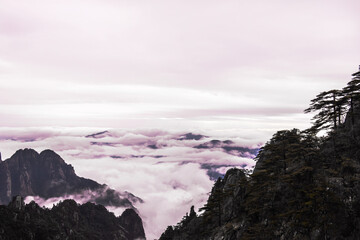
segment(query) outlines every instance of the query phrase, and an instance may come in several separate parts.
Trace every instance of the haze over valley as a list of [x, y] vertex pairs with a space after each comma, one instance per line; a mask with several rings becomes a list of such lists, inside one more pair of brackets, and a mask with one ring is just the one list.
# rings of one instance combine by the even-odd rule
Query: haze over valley
[[[87, 215], [82, 210], [96, 209], [115, 225], [108, 228], [115, 231], [123, 228], [126, 217], [115, 218], [101, 207], [85, 204], [89, 201], [100, 203], [120, 217], [128, 207], [132, 218], [143, 235], [137, 214], [141, 217], [147, 239], [158, 239], [168, 226], [179, 222], [192, 205], [196, 211], [205, 205], [215, 181], [232, 168], [244, 169], [246, 175], [233, 171], [237, 178], [242, 179], [254, 170], [256, 156], [276, 131], [296, 128], [302, 130], [311, 128], [314, 112], [303, 114], [314, 96], [325, 90], [342, 89], [351, 78], [351, 73], [358, 71], [360, 47], [360, 2], [356, 0], [285, 1], [245, 0], [214, 1], [210, 0], [176, 1], [156, 0], [152, 1], [116, 0], [12, 1], [0, 0], [0, 146], [1, 158], [3, 167], [2, 198], [11, 201], [11, 190], [17, 183], [11, 177], [29, 185], [22, 187], [21, 191], [38, 194], [24, 196], [27, 208], [0, 208], [10, 215], [21, 209], [37, 209], [32, 200], [43, 206], [50, 207], [70, 197], [85, 206], [69, 201], [63, 205], [77, 211], [85, 220]], [[47, 195], [46, 191], [38, 191], [35, 183], [29, 180], [41, 168], [49, 153], [61, 171], [50, 165], [46, 186], [60, 186], [59, 194]], [[133, 229], [119, 234], [125, 239], [131, 238]], [[23, 168], [17, 169], [19, 159], [24, 159]], [[58, 214], [56, 207], [48, 217]], [[36, 162], [34, 169], [26, 164]], [[34, 174], [27, 174], [30, 168]], [[21, 215], [26, 219], [26, 211]], [[72, 216], [79, 223], [79, 218]], [[37, 183], [42, 181], [35, 177]]]

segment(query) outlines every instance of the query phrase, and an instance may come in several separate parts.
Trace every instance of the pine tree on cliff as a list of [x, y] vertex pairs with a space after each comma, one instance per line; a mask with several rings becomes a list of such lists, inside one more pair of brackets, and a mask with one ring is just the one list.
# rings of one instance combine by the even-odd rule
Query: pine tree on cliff
[[199, 209], [200, 211], [205, 210], [204, 214], [204, 218], [206, 221], [210, 221], [215, 218], [216, 218], [218, 223], [218, 227], [222, 225], [222, 219], [221, 221], [222, 215], [222, 201], [224, 198], [226, 193], [224, 193], [222, 187], [218, 185], [222, 184], [221, 183], [221, 179], [219, 178], [215, 184], [212, 191], [210, 196], [207, 202], [203, 207]]
[[[327, 231], [336, 220], [336, 210], [341, 204], [338, 198], [329, 192], [328, 193], [326, 182], [319, 178], [315, 179], [315, 173], [314, 166], [321, 166], [322, 158], [320, 152], [318, 139], [313, 136], [304, 134], [297, 129], [285, 130], [275, 133], [270, 141], [266, 143], [257, 156], [258, 163], [254, 172], [251, 176], [251, 184], [248, 188], [244, 202], [249, 224], [243, 235], [243, 239], [280, 239], [276, 232], [283, 227], [284, 223], [291, 219], [291, 229], [311, 238], [311, 232], [314, 226], [323, 231], [325, 235]], [[328, 215], [323, 214], [328, 211]]]
[[351, 120], [351, 126], [355, 125], [354, 124], [354, 104], [360, 100], [360, 74], [356, 74], [356, 73], [352, 75], [354, 76], [350, 82], [348, 82], [347, 86], [343, 88], [343, 92], [345, 96], [345, 99], [348, 100], [349, 104]]
[[360, 70], [352, 75], [353, 77], [351, 81], [346, 84], [348, 85], [341, 90], [332, 90], [323, 92], [319, 94], [313, 99], [311, 101], [310, 107], [304, 110], [305, 113], [316, 112], [318, 113], [313, 117], [314, 122], [314, 126], [310, 130], [318, 131], [323, 129], [327, 129], [331, 128], [335, 130], [341, 125], [343, 117], [348, 110], [351, 118], [351, 125], [353, 128], [354, 122], [354, 105], [360, 101]]
[[192, 219], [197, 217], [197, 215], [194, 209], [194, 206], [191, 206], [190, 210], [190, 214], [186, 213], [186, 214], [178, 224], [177, 223], [176, 229], [181, 229], [179, 228], [185, 227], [190, 223]]
[[333, 89], [335, 90], [326, 91], [319, 94], [313, 99], [311, 101], [310, 107], [304, 110], [305, 113], [318, 112], [313, 118], [314, 122], [313, 128], [319, 131], [319, 130], [332, 128], [332, 129], [336, 130], [341, 123], [342, 116], [345, 114], [345, 107], [346, 99], [345, 99], [342, 91]]

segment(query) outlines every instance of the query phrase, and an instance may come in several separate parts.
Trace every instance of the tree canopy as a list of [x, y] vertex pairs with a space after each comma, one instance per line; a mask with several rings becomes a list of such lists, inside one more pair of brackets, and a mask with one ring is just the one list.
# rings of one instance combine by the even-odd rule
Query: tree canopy
[[351, 125], [354, 125], [354, 118], [353, 113], [355, 104], [359, 103], [360, 99], [360, 74], [353, 74], [353, 77], [351, 81], [347, 83], [347, 86], [340, 90], [336, 89], [331, 90], [322, 92], [313, 99], [311, 101], [309, 108], [304, 110], [305, 113], [316, 112], [316, 115], [312, 118], [313, 122], [313, 125], [310, 130], [317, 132], [324, 129], [331, 129], [336, 130], [341, 127], [345, 118], [345, 115], [348, 111], [351, 116]]

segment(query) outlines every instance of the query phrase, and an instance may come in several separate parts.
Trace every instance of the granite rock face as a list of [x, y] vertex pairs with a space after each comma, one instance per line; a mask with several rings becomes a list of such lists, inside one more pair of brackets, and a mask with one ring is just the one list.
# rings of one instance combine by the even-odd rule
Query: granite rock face
[[134, 209], [126, 209], [122, 214], [119, 219], [120, 224], [128, 231], [128, 235], [129, 239], [143, 239], [145, 235], [143, 227], [142, 220], [139, 216]]
[[[10, 204], [6, 206], [0, 206], [0, 240], [11, 239], [105, 239], [123, 240], [146, 239], [141, 219], [134, 208], [133, 203], [143, 200], [127, 192], [119, 192], [109, 188], [90, 179], [83, 178], [76, 175], [73, 167], [65, 162], [59, 155], [49, 149], [39, 153], [32, 149], [18, 150], [10, 159], [0, 162], [0, 204]], [[34, 201], [25, 206], [22, 197], [31, 196], [38, 196], [46, 199], [54, 197], [79, 196], [85, 196], [90, 202], [80, 205], [73, 200], [66, 200], [55, 206], [50, 210], [39, 207]], [[119, 217], [115, 217], [113, 213], [108, 212], [104, 206], [124, 207], [129, 208]]]
[[24, 197], [29, 196], [38, 196], [47, 199], [53, 197], [60, 197], [74, 194], [89, 195], [90, 201], [107, 206], [126, 207], [132, 208], [134, 203], [143, 200], [127, 192], [119, 192], [109, 188], [105, 184], [100, 184], [93, 180], [80, 177], [76, 175], [73, 167], [65, 162], [58, 154], [51, 150], [45, 150], [39, 154], [39, 153], [32, 149], [19, 150], [11, 157], [4, 161], [0, 162], [0, 204], [7, 204], [11, 200], [12, 196], [19, 195]]

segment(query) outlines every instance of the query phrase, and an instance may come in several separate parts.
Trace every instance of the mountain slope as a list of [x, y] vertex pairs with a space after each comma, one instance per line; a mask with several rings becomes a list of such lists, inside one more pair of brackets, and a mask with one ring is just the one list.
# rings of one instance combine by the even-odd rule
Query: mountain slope
[[21, 239], [25, 240], [42, 239], [62, 239], [93, 240], [97, 239], [124, 240], [145, 239], [144, 229], [140, 218], [133, 209], [126, 210], [120, 217], [116, 217], [102, 206], [91, 203], [80, 205], [72, 200], [66, 200], [58, 204], [51, 209], [45, 209], [40, 207], [34, 202], [24, 205], [21, 196], [16, 196], [8, 206], [0, 206], [0, 240], [6, 240]]
[[[304, 239], [360, 239], [360, 170], [359, 157], [355, 155], [348, 149], [334, 151], [333, 147], [328, 148], [333, 139], [328, 139], [321, 143], [302, 134], [295, 129], [288, 131], [280, 131], [263, 147], [258, 156], [258, 162], [252, 175], [248, 177], [239, 169], [232, 169], [227, 172], [225, 177], [216, 182], [201, 215], [190, 218], [186, 216], [176, 227], [168, 227], [159, 240], [178, 239]], [[337, 140], [338, 148], [343, 140], [338, 135]]]
[[29, 196], [38, 196], [43, 198], [60, 197], [75, 194], [87, 195], [90, 201], [107, 206], [128, 207], [134, 208], [132, 203], [143, 200], [127, 192], [121, 193], [111, 189], [92, 180], [77, 176], [72, 166], [67, 164], [60, 156], [51, 150], [45, 150], [39, 154], [34, 149], [24, 149], [18, 151], [7, 160], [0, 162], [0, 204], [6, 204], [16, 195], [20, 195], [24, 197]]
[[[268, 239], [360, 239], [360, 104], [355, 104], [353, 110], [349, 111], [343, 124], [339, 125], [326, 136], [319, 138], [308, 131], [301, 132], [297, 129], [278, 131], [261, 149], [257, 157], [256, 167], [251, 175], [247, 176], [242, 170], [236, 169], [229, 170], [223, 179], [219, 178], [214, 185], [208, 200], [199, 216], [188, 214], [175, 226], [169, 226], [159, 240], [170, 240], [193, 239], [203, 240]], [[349, 118], [356, 118], [351, 123]]]

